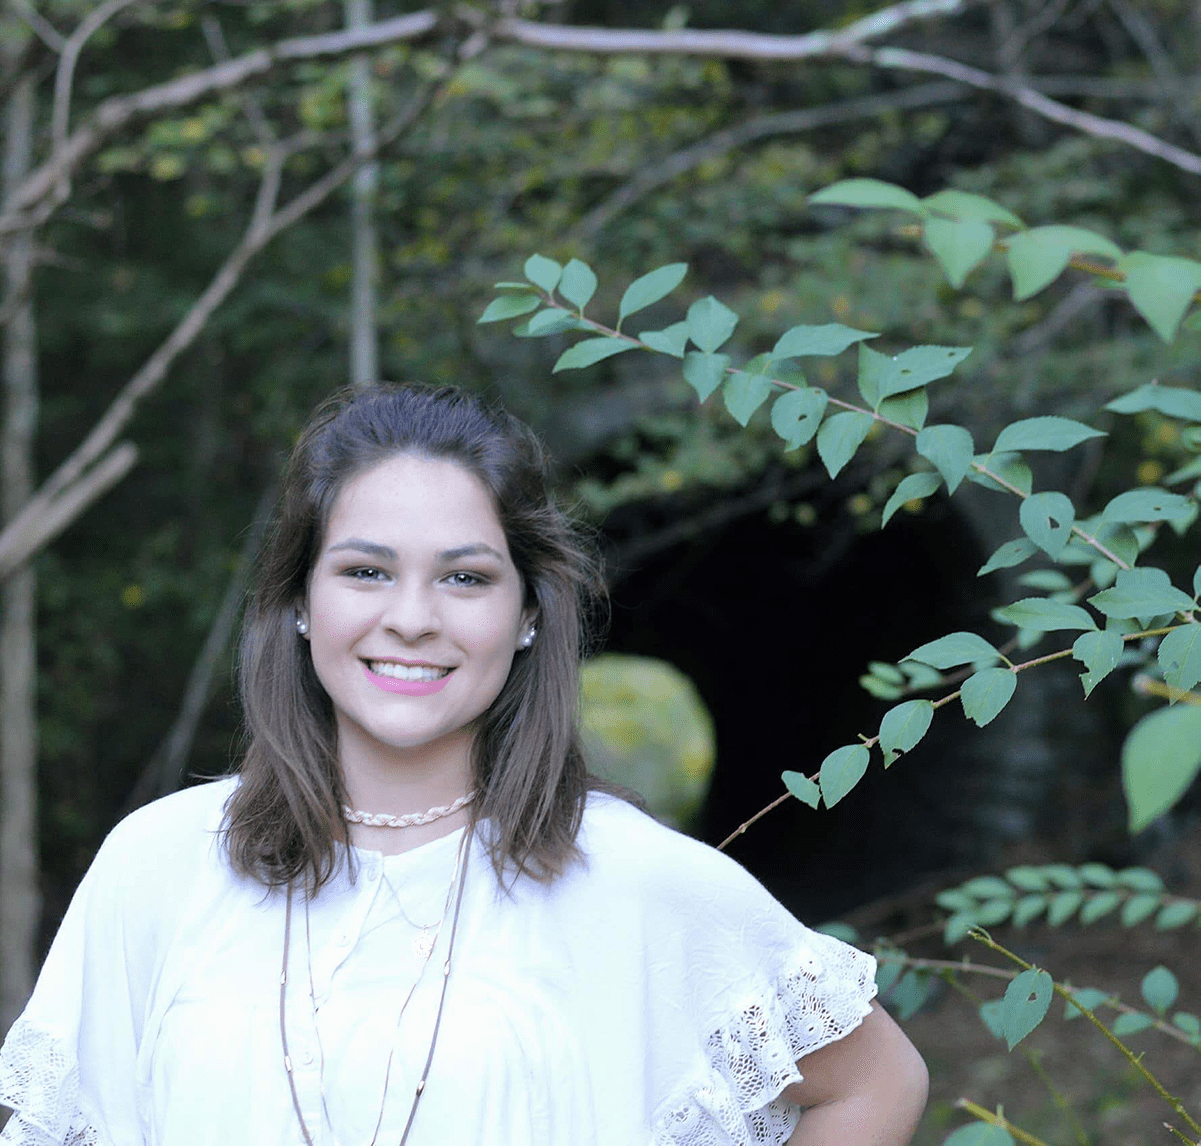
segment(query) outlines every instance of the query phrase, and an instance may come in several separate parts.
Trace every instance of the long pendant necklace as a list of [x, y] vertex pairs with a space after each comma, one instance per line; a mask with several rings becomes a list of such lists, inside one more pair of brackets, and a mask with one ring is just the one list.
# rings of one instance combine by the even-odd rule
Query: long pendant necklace
[[[469, 825], [460, 843], [459, 855], [456, 861], [456, 872], [449, 887], [443, 915], [444, 920], [453, 896], [456, 901], [443, 969], [443, 981], [428, 1052], [399, 1145], [404, 1146], [415, 1117], [417, 1106], [424, 1091], [433, 1057], [442, 1017], [464, 889], [467, 861], [474, 825]], [[286, 992], [293, 888], [288, 884], [285, 912], [285, 928], [280, 985], [280, 1026], [283, 1060], [295, 1111], [307, 1146], [315, 1146], [302, 1112], [293, 1074], [293, 1068], [288, 1049], [286, 1023]], [[397, 1039], [394, 1032], [387, 1064], [379, 1114], [369, 1146], [374, 1146], [382, 1123], [388, 1085]], [[428, 954], [416, 981], [407, 994], [396, 1021], [397, 1033], [404, 1012], [429, 961]], [[321, 1069], [321, 1092], [324, 1107], [324, 1057], [322, 1052]], [[316, 1018], [310, 959], [310, 988], [314, 1009], [314, 1026]], [[306, 936], [307, 932], [307, 903], [306, 899]]]

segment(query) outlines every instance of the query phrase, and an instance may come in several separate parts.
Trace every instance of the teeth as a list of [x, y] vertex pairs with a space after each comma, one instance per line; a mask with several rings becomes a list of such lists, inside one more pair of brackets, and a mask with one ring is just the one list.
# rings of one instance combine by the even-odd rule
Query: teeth
[[390, 662], [371, 661], [369, 665], [371, 671], [379, 675], [391, 678], [409, 681], [432, 681], [440, 679], [448, 674], [451, 669], [422, 666], [407, 666]]

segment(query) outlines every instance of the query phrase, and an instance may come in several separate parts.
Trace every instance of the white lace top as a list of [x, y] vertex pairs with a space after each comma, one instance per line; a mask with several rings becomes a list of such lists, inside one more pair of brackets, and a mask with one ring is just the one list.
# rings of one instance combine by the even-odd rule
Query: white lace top
[[[548, 887], [520, 879], [509, 896], [501, 892], [478, 838], [473, 844], [444, 1015], [430, 1076], [409, 1140], [412, 1146], [781, 1146], [794, 1128], [798, 1110], [777, 1096], [800, 1076], [795, 1061], [858, 1026], [875, 992], [873, 957], [803, 926], [736, 862], [608, 796], [591, 796], [579, 840], [587, 859]], [[227, 779], [177, 793], [129, 816], [107, 838], [70, 905], [29, 1004], [0, 1050], [0, 1101], [16, 1109], [0, 1140], [25, 1146], [303, 1146], [283, 1064], [278, 1011], [285, 897], [232, 875], [213, 834], [236, 780]], [[397, 856], [361, 851], [357, 881], [344, 871], [309, 904], [308, 947], [303, 896], [294, 897], [286, 1024], [301, 1109], [316, 1146], [366, 1146], [379, 1117], [389, 1045], [396, 1045], [378, 1143], [398, 1143], [429, 1043], [448, 924], [398, 1028], [397, 1015], [421, 963], [421, 930], [441, 917], [462, 833], [458, 832]]]

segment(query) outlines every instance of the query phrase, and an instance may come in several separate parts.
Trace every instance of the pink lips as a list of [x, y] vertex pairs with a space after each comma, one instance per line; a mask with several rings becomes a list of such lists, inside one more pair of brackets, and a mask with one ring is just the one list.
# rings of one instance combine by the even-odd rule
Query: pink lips
[[373, 672], [368, 665], [364, 664], [364, 673], [369, 680], [378, 687], [388, 692], [413, 696], [426, 696], [440, 691], [447, 684], [453, 672], [453, 668], [446, 676], [430, 681], [410, 681], [389, 677]]

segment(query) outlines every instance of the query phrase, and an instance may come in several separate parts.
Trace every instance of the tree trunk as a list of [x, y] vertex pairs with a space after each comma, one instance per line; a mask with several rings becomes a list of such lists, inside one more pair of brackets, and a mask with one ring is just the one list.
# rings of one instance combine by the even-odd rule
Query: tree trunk
[[[0, 1031], [7, 1030], [26, 1002], [34, 981], [36, 935], [40, 912], [36, 811], [37, 716], [36, 711], [36, 584], [32, 565], [27, 565], [0, 585]], [[34, 245], [31, 232], [16, 235], [4, 254], [4, 277], [8, 299], [20, 299], [4, 327], [0, 372], [3, 380], [4, 406], [0, 460], [0, 520], [9, 521], [33, 491], [33, 450], [38, 407], [36, 339], [31, 291]], [[3, 178], [5, 200], [30, 170], [35, 109], [34, 77], [26, 75], [14, 88], [8, 102]]]
[[[374, 211], [379, 174], [378, 162], [364, 163], [356, 172], [351, 183], [352, 264], [352, 291], [349, 328], [350, 380], [353, 385], [362, 386], [377, 381], [379, 376], [377, 314], [379, 263]], [[351, 60], [348, 96], [348, 111], [355, 154], [369, 154], [375, 146], [375, 130], [371, 94], [370, 58], [360, 53]], [[347, 29], [369, 26], [373, 19], [373, 0], [345, 0]]]

